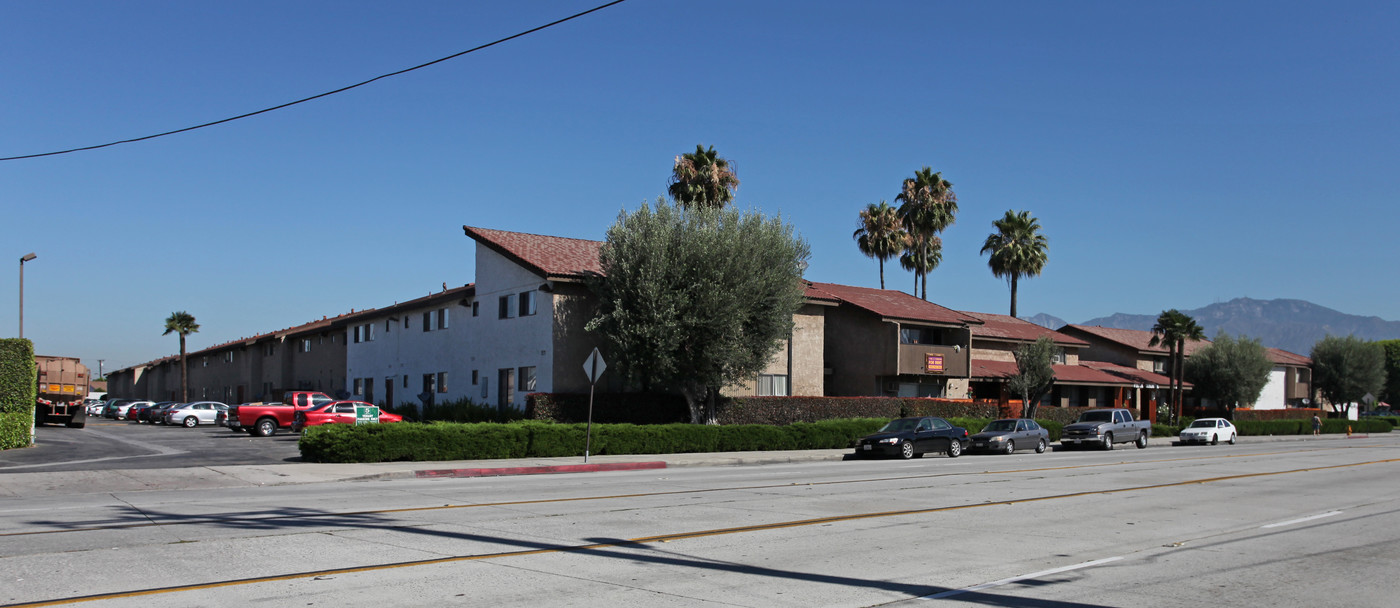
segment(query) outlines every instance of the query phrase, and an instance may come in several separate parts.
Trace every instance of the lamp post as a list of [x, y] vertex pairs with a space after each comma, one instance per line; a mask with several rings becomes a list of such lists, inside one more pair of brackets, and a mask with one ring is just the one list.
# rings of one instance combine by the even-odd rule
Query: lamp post
[[19, 338], [23, 339], [23, 315], [24, 293], [24, 266], [25, 262], [32, 261], [38, 256], [32, 252], [25, 255], [20, 258], [19, 282]]

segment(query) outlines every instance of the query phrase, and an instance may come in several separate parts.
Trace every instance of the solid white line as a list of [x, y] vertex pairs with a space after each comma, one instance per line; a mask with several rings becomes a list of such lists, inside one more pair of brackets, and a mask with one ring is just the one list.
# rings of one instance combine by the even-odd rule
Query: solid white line
[[916, 599], [941, 599], [961, 594], [990, 588], [1058, 573], [1096, 566], [1124, 559], [1121, 555], [1058, 568], [1051, 569], [973, 586], [921, 597]]
[[1341, 511], [1331, 511], [1329, 512], [1302, 518], [1261, 526], [1261, 529], [1265, 529], [1285, 526], [1309, 521], [1341, 514]]

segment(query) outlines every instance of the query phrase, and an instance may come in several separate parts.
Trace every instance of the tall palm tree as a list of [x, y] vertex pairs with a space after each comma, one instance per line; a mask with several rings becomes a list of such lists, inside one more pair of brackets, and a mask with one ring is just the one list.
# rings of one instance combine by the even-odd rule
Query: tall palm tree
[[673, 172], [668, 191], [673, 199], [684, 208], [692, 206], [718, 208], [723, 207], [733, 200], [735, 191], [740, 183], [729, 160], [718, 156], [713, 147], [706, 150], [698, 144], [695, 153], [686, 153], [676, 157]]
[[163, 335], [167, 335], [173, 332], [178, 333], [179, 338], [181, 381], [181, 398], [182, 402], [188, 402], [188, 381], [186, 347], [186, 335], [198, 332], [199, 328], [194, 316], [184, 311], [179, 311], [171, 314], [165, 321], [165, 330]]
[[[899, 210], [907, 230], [911, 236], [922, 236], [917, 239], [911, 239], [910, 247], [927, 247], [938, 241], [937, 236], [955, 221], [955, 216], [958, 209], [956, 196], [952, 189], [952, 184], [926, 166], [915, 173], [914, 177], [902, 181], [901, 191], [896, 200], [902, 203]], [[927, 300], [927, 270], [916, 272], [916, 292], [921, 281], [923, 285], [923, 299]], [[911, 258], [926, 261], [932, 256], [927, 250], [910, 251]]]
[[1196, 341], [1205, 339], [1204, 329], [1191, 317], [1174, 308], [1161, 313], [1151, 330], [1154, 335], [1149, 342], [1149, 346], [1167, 345], [1172, 366], [1170, 371], [1171, 393], [1170, 416], [1173, 422], [1180, 417], [1182, 401], [1184, 368], [1184, 348], [1186, 340]]
[[1017, 317], [1017, 289], [1019, 278], [1040, 276], [1048, 260], [1048, 240], [1041, 232], [1041, 225], [1028, 211], [1015, 212], [1009, 209], [1003, 218], [992, 222], [997, 231], [988, 236], [980, 253], [990, 254], [989, 265], [995, 277], [1006, 277], [1010, 286], [1010, 316]]
[[[914, 273], [915, 279], [915, 296], [919, 290], [920, 285], [919, 276], [926, 276], [941, 263], [942, 243], [940, 237], [923, 234], [911, 234], [907, 237], [909, 242], [900, 258], [901, 267]], [[927, 301], [927, 282], [926, 277], [922, 283], [923, 291], [923, 299]]]
[[870, 204], [859, 213], [859, 224], [853, 236], [860, 251], [868, 257], [876, 258], [879, 262], [880, 280], [880, 289], [885, 289], [883, 270], [885, 260], [895, 257], [903, 251], [909, 238], [900, 218], [898, 211], [882, 200], [879, 204]]

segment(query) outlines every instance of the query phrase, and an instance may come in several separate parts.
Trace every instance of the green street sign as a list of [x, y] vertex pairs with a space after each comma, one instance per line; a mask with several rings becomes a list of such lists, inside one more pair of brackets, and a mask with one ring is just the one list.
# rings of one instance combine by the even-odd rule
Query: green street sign
[[356, 425], [367, 424], [375, 424], [379, 423], [380, 409], [376, 406], [360, 406], [356, 405]]

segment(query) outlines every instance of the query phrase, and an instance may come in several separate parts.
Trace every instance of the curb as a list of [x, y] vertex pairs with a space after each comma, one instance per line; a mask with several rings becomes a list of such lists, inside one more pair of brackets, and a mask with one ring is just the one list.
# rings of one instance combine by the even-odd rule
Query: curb
[[441, 469], [419, 470], [413, 472], [414, 478], [459, 478], [567, 473], [662, 469], [667, 468], [667, 463], [663, 461], [645, 462], [565, 465], [523, 467], [474, 468], [462, 469]]

